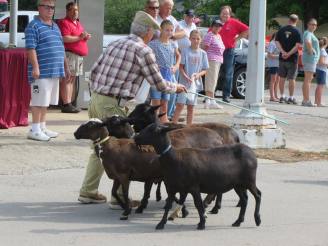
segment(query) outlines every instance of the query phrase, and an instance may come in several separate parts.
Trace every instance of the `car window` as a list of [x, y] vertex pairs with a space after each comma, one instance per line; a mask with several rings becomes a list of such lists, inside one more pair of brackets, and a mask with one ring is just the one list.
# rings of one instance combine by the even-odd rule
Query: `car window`
[[26, 27], [27, 27], [28, 23], [29, 23], [29, 19], [27, 15], [19, 15], [18, 18], [17, 28], [17, 32], [24, 32]]
[[[24, 32], [27, 25], [28, 25], [29, 19], [27, 15], [19, 15], [18, 17], [17, 28], [17, 32]], [[10, 21], [10, 17], [6, 17], [8, 18], [3, 19], [0, 24], [1, 24], [5, 25], [4, 32], [9, 32]]]

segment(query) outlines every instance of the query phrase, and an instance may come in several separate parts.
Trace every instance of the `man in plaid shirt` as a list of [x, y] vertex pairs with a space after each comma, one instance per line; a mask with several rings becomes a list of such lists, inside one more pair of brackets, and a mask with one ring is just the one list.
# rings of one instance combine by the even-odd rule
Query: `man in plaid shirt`
[[[181, 85], [168, 82], [163, 79], [161, 75], [154, 55], [151, 49], [146, 44], [153, 38], [154, 30], [160, 28], [154, 19], [148, 14], [142, 11], [138, 11], [131, 25], [131, 34], [127, 37], [111, 43], [98, 59], [91, 69], [90, 87], [92, 92], [91, 99], [88, 111], [90, 118], [101, 118], [109, 117], [116, 114], [126, 117], [125, 102], [135, 97], [144, 79], [146, 79], [151, 85], [155, 85], [158, 90], [170, 93], [179, 93], [187, 90]], [[102, 203], [107, 201], [106, 197], [98, 192], [98, 188], [104, 169], [98, 157], [93, 153], [90, 157], [87, 169], [78, 200], [83, 203]], [[110, 208], [118, 208], [117, 202], [111, 198]], [[137, 206], [136, 202], [131, 201], [131, 206]]]

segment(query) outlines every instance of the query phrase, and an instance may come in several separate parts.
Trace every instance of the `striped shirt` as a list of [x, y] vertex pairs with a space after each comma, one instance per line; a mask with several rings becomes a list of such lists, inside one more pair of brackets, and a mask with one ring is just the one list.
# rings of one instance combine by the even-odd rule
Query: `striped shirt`
[[163, 79], [160, 73], [159, 68], [156, 62], [155, 56], [151, 49], [145, 44], [141, 38], [131, 33], [128, 37], [112, 42], [100, 56], [91, 69], [90, 87], [92, 91], [105, 96], [120, 96], [126, 98], [134, 98], [140, 87], [143, 80], [146, 79], [151, 85], [155, 85], [158, 90], [170, 93], [174, 93], [176, 90], [176, 84], [167, 82]]
[[214, 61], [218, 62], [223, 63], [223, 53], [225, 49], [225, 47], [221, 38], [221, 36], [213, 34], [213, 32], [209, 31], [205, 36], [203, 42], [204, 46], [208, 46], [207, 52], [208, 60], [210, 61]]
[[[40, 79], [49, 78], [57, 78], [65, 76], [64, 67], [64, 61], [65, 53], [62, 36], [57, 24], [48, 25], [44, 23], [36, 16], [28, 25], [25, 31], [25, 45], [27, 49], [35, 49], [37, 56], [37, 60], [39, 65], [40, 73]], [[29, 82], [33, 82], [34, 80], [32, 77], [32, 66], [29, 62], [28, 67], [28, 74]]]

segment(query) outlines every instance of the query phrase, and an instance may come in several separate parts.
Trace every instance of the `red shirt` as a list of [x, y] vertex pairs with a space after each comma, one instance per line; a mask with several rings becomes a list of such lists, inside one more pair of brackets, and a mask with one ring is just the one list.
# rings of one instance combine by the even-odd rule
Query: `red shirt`
[[235, 44], [236, 36], [243, 32], [248, 30], [249, 28], [248, 26], [234, 18], [229, 18], [228, 21], [225, 22], [219, 33], [221, 35], [225, 48], [234, 48], [235, 46]]
[[[84, 30], [83, 26], [81, 24], [77, 19], [75, 24], [70, 18], [67, 17], [61, 20], [60, 20], [58, 24], [62, 34], [62, 36], [79, 36]], [[68, 43], [64, 43], [65, 49], [66, 50], [81, 56], [86, 56], [88, 53], [88, 49], [87, 42], [88, 41], [83, 39], [76, 42]]]

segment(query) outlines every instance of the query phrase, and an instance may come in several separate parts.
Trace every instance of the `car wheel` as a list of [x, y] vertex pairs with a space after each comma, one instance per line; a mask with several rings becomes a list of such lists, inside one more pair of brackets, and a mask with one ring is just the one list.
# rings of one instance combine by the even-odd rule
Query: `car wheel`
[[232, 95], [234, 98], [243, 99], [245, 98], [246, 84], [246, 67], [242, 67], [235, 71], [233, 79]]

